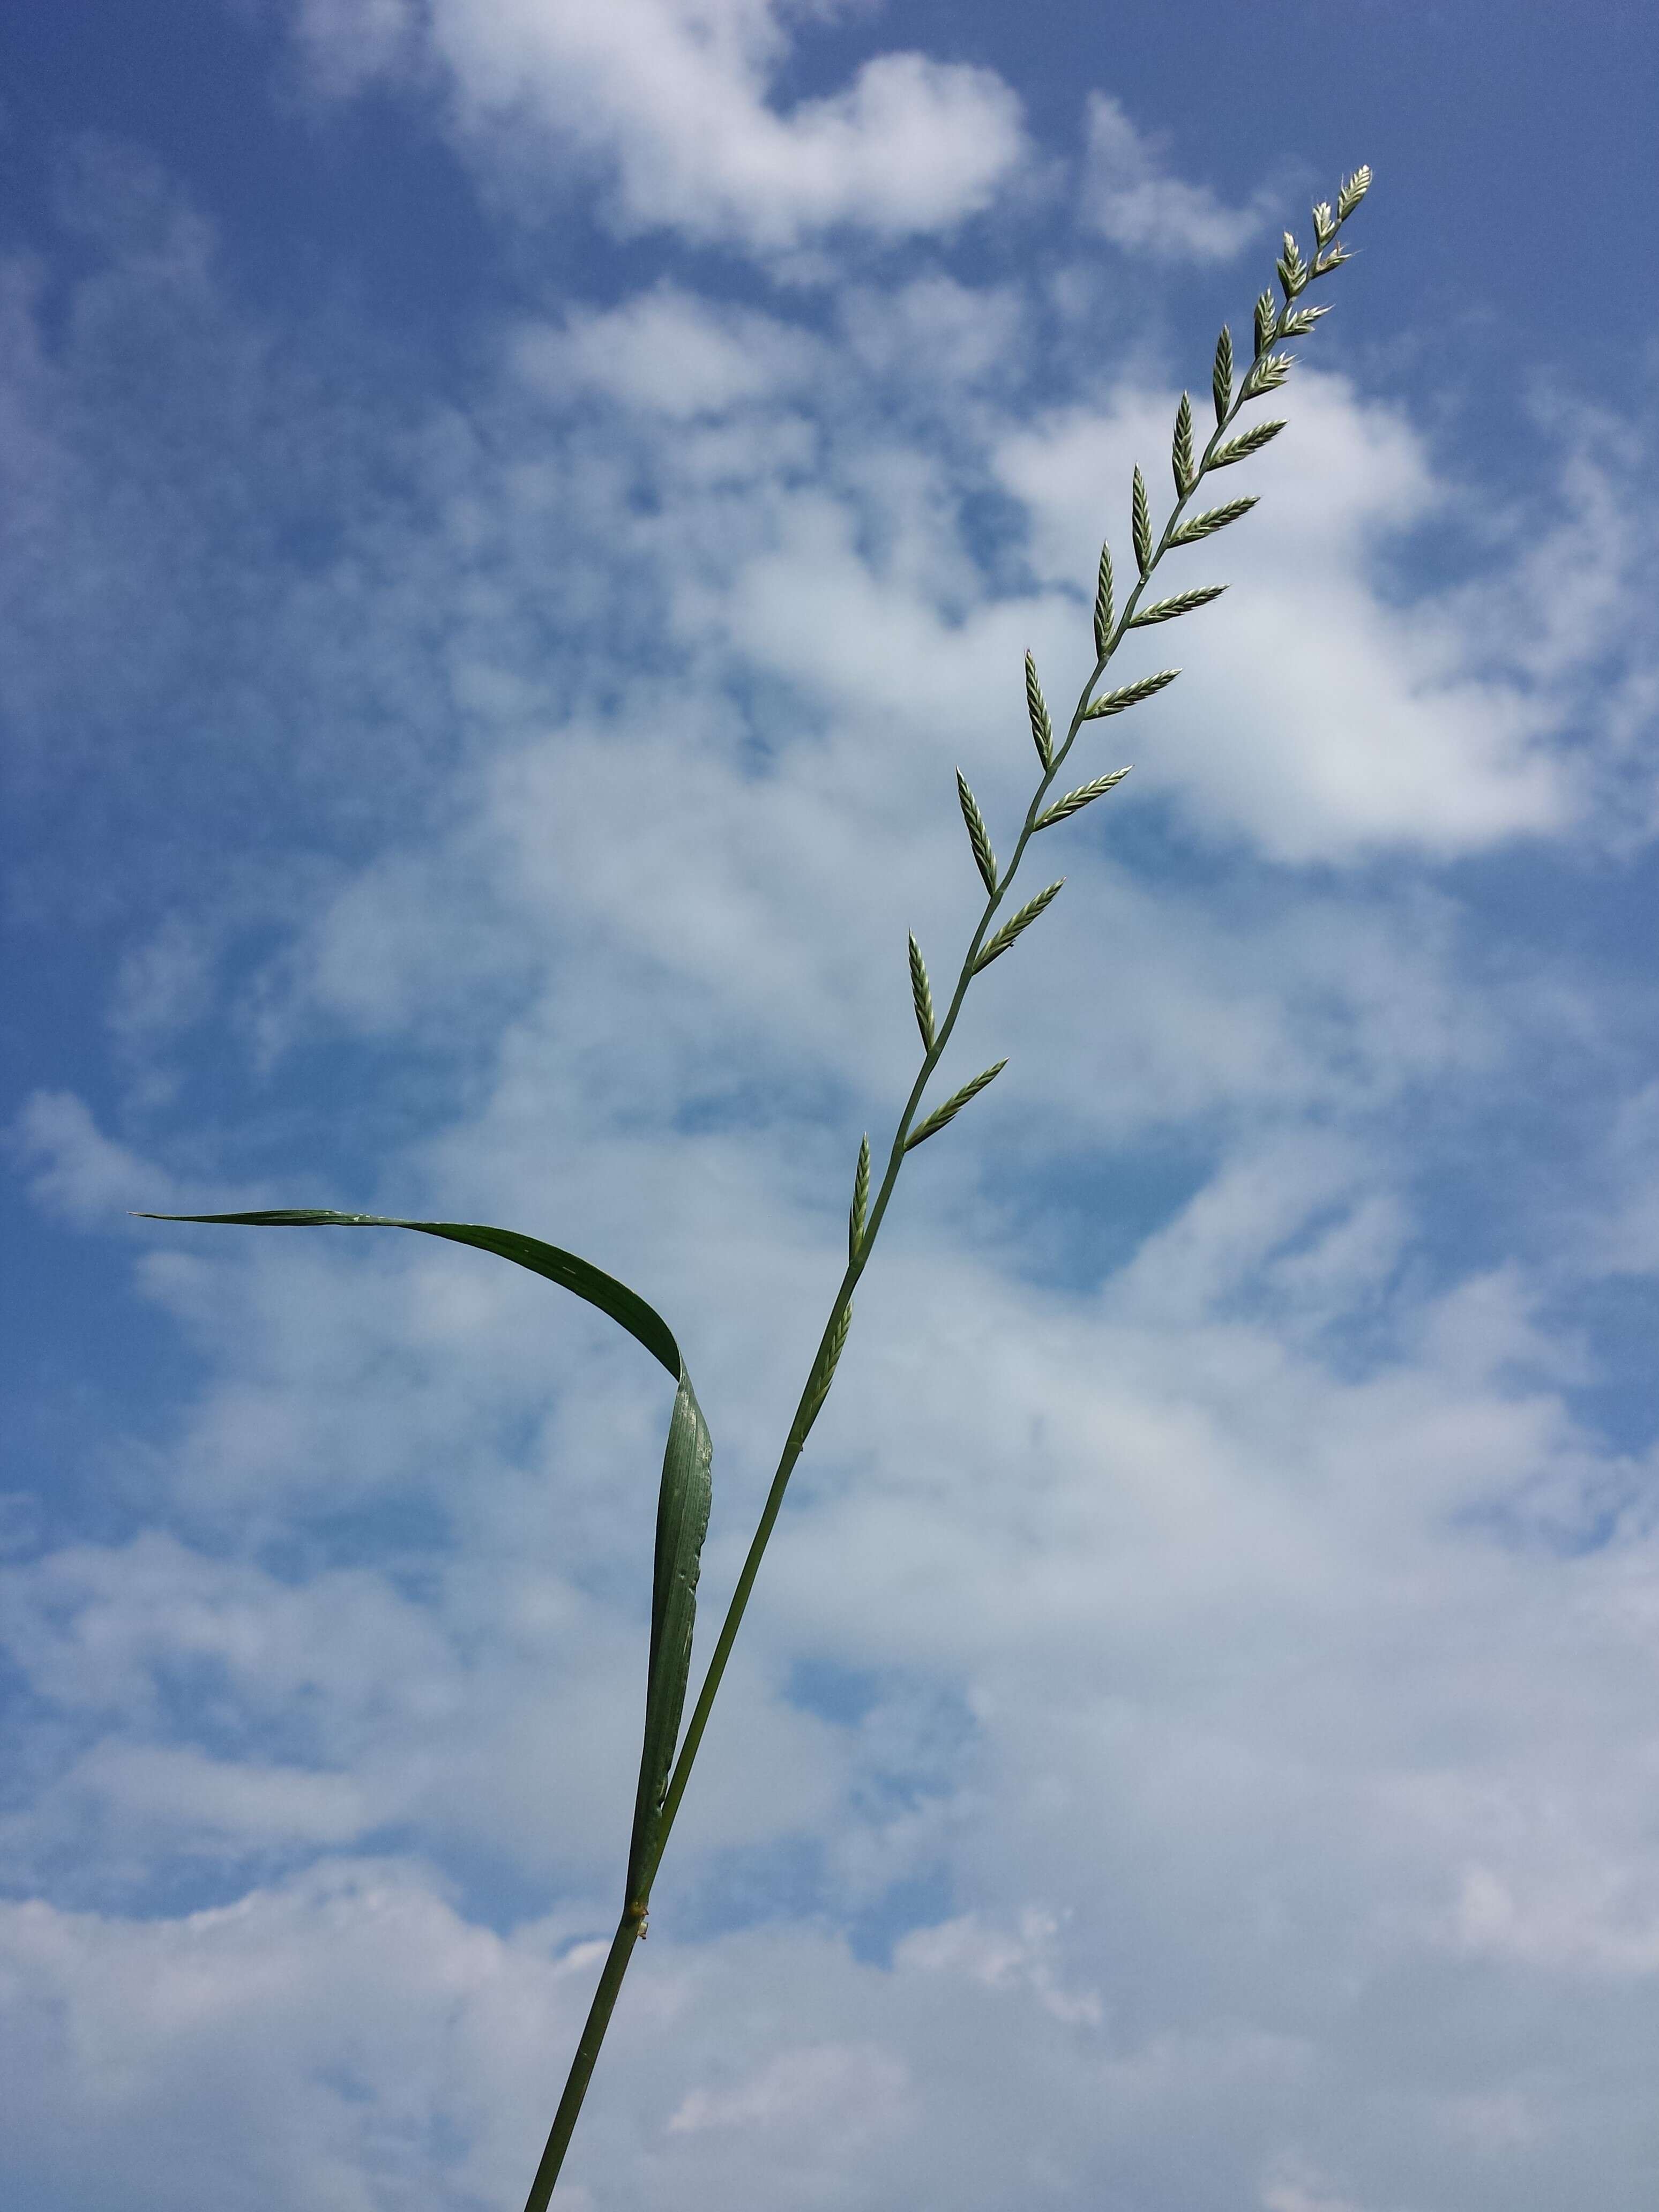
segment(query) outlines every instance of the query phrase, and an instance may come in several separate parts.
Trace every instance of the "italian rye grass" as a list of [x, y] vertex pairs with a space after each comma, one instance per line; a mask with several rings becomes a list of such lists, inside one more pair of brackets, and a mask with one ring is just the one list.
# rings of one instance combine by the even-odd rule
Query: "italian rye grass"
[[677, 1383], [657, 1506], [653, 1588], [642, 1750], [620, 1917], [525, 2209], [543, 2212], [551, 2195], [626, 1972], [646, 1927], [649, 1899], [788, 1481], [831, 1385], [852, 1321], [854, 1292], [869, 1261], [906, 1158], [943, 1129], [1002, 1072], [1000, 1060], [922, 1112], [973, 980], [1011, 949], [1060, 894], [1065, 878], [1054, 879], [1000, 920], [1031, 842], [1107, 795], [1130, 771], [1119, 767], [1056, 793], [1055, 788], [1084, 726], [1124, 713], [1176, 680], [1174, 667], [1102, 690], [1109, 665], [1129, 632], [1180, 618], [1213, 601], [1226, 586], [1208, 583], [1151, 598], [1148, 591], [1169, 553], [1204, 542], [1242, 519], [1257, 501], [1247, 495], [1188, 513], [1205, 479], [1257, 453], [1286, 426], [1278, 418], [1241, 422], [1244, 410], [1285, 385], [1293, 365], [1283, 342], [1309, 333], [1328, 308], [1304, 300], [1309, 289], [1350, 258], [1340, 233], [1370, 186], [1370, 170], [1362, 167], [1343, 182], [1335, 204], [1314, 207], [1311, 260], [1286, 233], [1276, 281], [1255, 303], [1251, 362], [1240, 375], [1230, 328], [1221, 329], [1212, 366], [1214, 428], [1199, 452], [1190, 398], [1181, 398], [1170, 441], [1175, 502], [1155, 535], [1151, 496], [1139, 467], [1131, 478], [1131, 534], [1135, 580], [1119, 607], [1109, 547], [1100, 553], [1093, 615], [1094, 665], [1058, 741], [1033, 658], [1024, 659], [1025, 700], [1040, 774], [1006, 866], [1000, 868], [982, 811], [959, 770], [957, 798], [986, 901], [940, 1015], [922, 952], [914, 935], [908, 944], [908, 977], [923, 1054], [872, 1196], [869, 1138], [860, 1145], [849, 1218], [848, 1255], [761, 1515], [689, 1721], [681, 1728], [689, 1682], [696, 1586], [711, 1499], [712, 1442], [677, 1340], [661, 1317], [630, 1289], [579, 1257], [523, 1234], [482, 1225], [307, 1210], [143, 1218], [271, 1226], [397, 1227], [482, 1248], [545, 1277], [606, 1313], [661, 1362]]

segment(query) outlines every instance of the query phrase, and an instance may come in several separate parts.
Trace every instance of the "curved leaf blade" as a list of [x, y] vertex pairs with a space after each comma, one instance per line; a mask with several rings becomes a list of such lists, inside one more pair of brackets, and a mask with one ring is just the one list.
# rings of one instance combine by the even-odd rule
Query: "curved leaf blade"
[[646, 1717], [628, 1875], [628, 1901], [643, 1911], [687, 1690], [701, 1558], [712, 1500], [712, 1440], [674, 1334], [654, 1309], [619, 1280], [569, 1252], [519, 1232], [483, 1224], [422, 1220], [313, 1209], [282, 1209], [201, 1215], [143, 1213], [137, 1218], [224, 1225], [398, 1227], [488, 1250], [562, 1286], [605, 1312], [636, 1339], [676, 1378], [677, 1387], [659, 1492]]
[[653, 1571], [652, 1625], [645, 1727], [627, 1876], [627, 1901], [643, 1913], [657, 1860], [661, 1815], [677, 1748], [689, 1679], [701, 1558], [709, 1516], [712, 1492], [712, 1440], [689, 1379], [682, 1369], [666, 1445], [659, 1499]]

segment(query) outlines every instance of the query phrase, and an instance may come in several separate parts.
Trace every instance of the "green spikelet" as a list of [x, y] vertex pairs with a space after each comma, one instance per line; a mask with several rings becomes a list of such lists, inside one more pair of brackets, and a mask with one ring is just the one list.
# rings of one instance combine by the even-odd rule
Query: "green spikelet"
[[1241, 392], [1241, 401], [1248, 401], [1281, 386], [1287, 380], [1294, 364], [1294, 356], [1280, 353], [1269, 353], [1256, 358], [1246, 376]]
[[1182, 499], [1188, 495], [1197, 481], [1193, 453], [1193, 421], [1189, 396], [1183, 392], [1178, 408], [1172, 440], [1171, 463], [1177, 497]]
[[1133, 618], [1131, 627], [1148, 626], [1170, 620], [1202, 606], [1219, 597], [1228, 586], [1218, 586], [1188, 591], [1142, 607]]
[[1212, 470], [1233, 465], [1250, 456], [1269, 442], [1287, 425], [1282, 417], [1255, 424], [1212, 453], [1209, 466]]
[[1230, 326], [1224, 325], [1218, 339], [1212, 372], [1212, 394], [1218, 429], [1225, 421], [1231, 404], [1233, 370], [1233, 352]]
[[1139, 573], [1143, 582], [1150, 573], [1152, 562], [1152, 543], [1147, 495], [1141, 471], [1137, 467], [1133, 470], [1132, 492], [1132, 535]]
[[830, 1389], [848, 1333], [853, 1310], [850, 1297], [837, 1313], [818, 1352], [786, 1447], [787, 1455], [798, 1455], [820, 1411]]
[[1098, 778], [1068, 793], [1038, 817], [1033, 825], [1034, 830], [1041, 830], [1065, 820], [1121, 783], [1131, 771], [1128, 766]]
[[1205, 512], [1182, 523], [1170, 538], [1172, 546], [1191, 544], [1209, 537], [1248, 513], [1258, 501], [1255, 495], [1237, 499]]
[[1042, 693], [1033, 658], [1029, 650], [1025, 656], [1025, 680], [1028, 710], [1034, 744], [1045, 772], [1053, 765], [1053, 733], [1048, 709]]
[[925, 1141], [946, 1126], [968, 1103], [988, 1085], [1007, 1064], [1006, 1059], [1000, 1060], [964, 1085], [907, 1137], [904, 1148], [907, 1152]]
[[1098, 696], [1086, 708], [1084, 720], [1101, 719], [1117, 714], [1155, 695], [1174, 681], [1181, 672], [1177, 667], [1164, 670]]
[[923, 958], [915, 935], [911, 933], [908, 939], [908, 963], [915, 1015], [925, 1049], [931, 1053], [935, 1044], [935, 1023], [930, 986]]
[[1062, 887], [1065, 879], [1061, 878], [1050, 884], [1018, 911], [981, 950], [975, 963], [973, 972], [976, 975], [1007, 951], [1029, 926], [1046, 909]]
[[1284, 252], [1275, 265], [1287, 306], [1291, 303], [1305, 287], [1309, 280], [1309, 273], [1293, 235], [1287, 231], [1284, 234]]
[[1113, 571], [1109, 544], [1103, 544], [1098, 570], [1093, 621], [1094, 641], [1098, 661], [1104, 661], [1109, 649], [1113, 622]]
[[870, 1185], [871, 1159], [867, 1132], [861, 1139], [855, 1173], [854, 1190], [848, 1218], [848, 1261], [857, 1261], [863, 1241], [866, 1220]]
[[997, 886], [996, 860], [981, 811], [959, 768], [956, 773], [959, 801], [975, 860], [988, 894], [994, 896]]
[[1369, 191], [1372, 181], [1372, 172], [1369, 165], [1363, 165], [1341, 184], [1338, 199], [1337, 219], [1339, 223], [1346, 222]]

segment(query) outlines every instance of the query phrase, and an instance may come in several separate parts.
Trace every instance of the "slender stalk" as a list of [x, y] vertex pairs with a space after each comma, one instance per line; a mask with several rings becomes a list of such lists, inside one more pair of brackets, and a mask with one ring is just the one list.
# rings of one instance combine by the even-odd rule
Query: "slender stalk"
[[646, 1925], [644, 1910], [629, 1904], [619, 1921], [538, 2170], [526, 2200], [526, 2212], [545, 2212], [629, 1965]]
[[[1012, 886], [1051, 792], [1081, 729], [1101, 682], [1219, 447], [1224, 444], [1242, 410], [1274, 386], [1254, 389], [1249, 370], [1238, 383], [1168, 517], [1158, 541], [1108, 632], [1059, 745], [1054, 748], [1029, 805], [1008, 866], [991, 890], [963, 957], [951, 997], [927, 1049], [896, 1128], [884, 1176], [834, 1298], [762, 1512], [742, 1567], [665, 1794], [653, 1852], [618, 1927], [525, 2212], [544, 2212], [636, 1939], [642, 1934], [650, 1890], [680, 1806], [727, 1662], [792, 1475], [828, 1390], [817, 1385], [825, 1361], [833, 1368], [838, 1339], [845, 1336], [854, 1290], [863, 1273], [893, 1193], [924, 1092], [951, 1040], [988, 933]], [[1261, 352], [1267, 354], [1294, 304], [1289, 295]]]

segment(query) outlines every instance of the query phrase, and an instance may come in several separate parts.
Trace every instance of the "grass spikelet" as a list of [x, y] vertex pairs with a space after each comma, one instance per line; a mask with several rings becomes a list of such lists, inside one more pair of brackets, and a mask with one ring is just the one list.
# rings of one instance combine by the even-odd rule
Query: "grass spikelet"
[[1338, 198], [1337, 218], [1339, 223], [1345, 223], [1369, 191], [1372, 180], [1372, 172], [1369, 165], [1362, 165], [1341, 185]]
[[1256, 495], [1248, 495], [1224, 503], [1184, 521], [1171, 535], [1170, 543], [1172, 547], [1199, 542], [1240, 519], [1258, 503]]
[[826, 1398], [847, 1340], [854, 1304], [849, 1297], [842, 1305], [817, 1355], [803, 1398], [792, 1427], [786, 1449], [798, 1454], [801, 1449]]
[[1287, 354], [1273, 353], [1261, 356], [1254, 362], [1244, 380], [1240, 395], [1241, 404], [1282, 385], [1287, 380], [1294, 363], [1294, 356]]
[[1212, 370], [1212, 395], [1218, 429], [1225, 422], [1231, 404], [1233, 370], [1233, 354], [1231, 328], [1224, 325], [1218, 338]]
[[1140, 577], [1143, 582], [1150, 573], [1152, 563], [1152, 542], [1147, 495], [1143, 477], [1137, 466], [1133, 471], [1132, 491], [1132, 530], [1133, 547]]
[[1050, 884], [1018, 910], [981, 950], [974, 963], [973, 974], [978, 975], [1006, 951], [1024, 932], [1048, 906], [1062, 887], [1065, 879], [1061, 878]]
[[855, 1173], [854, 1189], [848, 1218], [848, 1261], [856, 1261], [863, 1242], [867, 1215], [870, 1183], [871, 1159], [868, 1135], [866, 1132], [861, 1139]]
[[1177, 497], [1183, 500], [1190, 494], [1197, 481], [1193, 453], [1193, 420], [1189, 396], [1183, 392], [1179, 404], [1172, 439], [1171, 464]]
[[1150, 626], [1178, 617], [1209, 603], [1220, 596], [1228, 588], [1225, 585], [1197, 588], [1148, 605], [1138, 610], [1129, 627]]
[[1039, 684], [1033, 657], [1028, 650], [1025, 658], [1025, 681], [1028, 710], [1034, 744], [1045, 772], [1053, 765], [1053, 732], [1048, 709]]
[[906, 1138], [904, 1148], [906, 1153], [927, 1140], [947, 1125], [966, 1104], [988, 1085], [1008, 1063], [1006, 1059], [995, 1063], [959, 1090]]
[[1259, 359], [1271, 346], [1276, 335], [1278, 304], [1270, 291], [1264, 290], [1258, 297], [1254, 312], [1254, 332], [1255, 355]]
[[1233, 465], [1248, 458], [1264, 447], [1287, 425], [1282, 417], [1257, 423], [1212, 452], [1208, 465], [1211, 471]]
[[981, 810], [959, 768], [955, 775], [959, 802], [976, 866], [988, 895], [994, 896], [997, 886], [996, 861]]
[[1109, 546], [1103, 542], [1099, 562], [1093, 617], [1093, 632], [1097, 661], [1103, 662], [1109, 652], [1113, 623], [1113, 573]]
[[1100, 696], [1086, 708], [1085, 720], [1102, 719], [1117, 714], [1159, 692], [1176, 679], [1181, 672], [1177, 667], [1164, 670]]
[[912, 933], [908, 939], [908, 964], [915, 1015], [925, 1050], [932, 1053], [935, 1042], [935, 1021], [930, 986], [924, 961], [915, 937]]
[[1100, 777], [1069, 793], [1039, 816], [1033, 824], [1034, 830], [1039, 831], [1063, 821], [1120, 784], [1132, 770], [1127, 766]]

